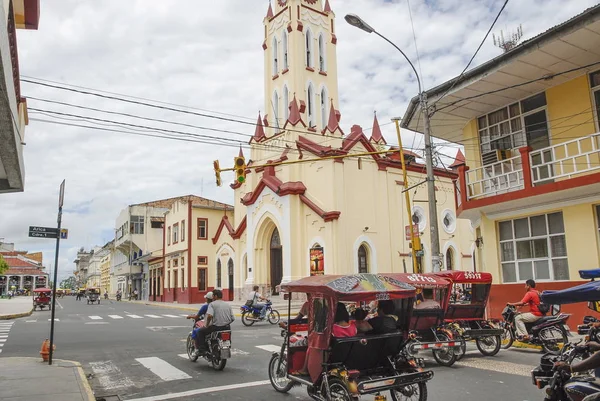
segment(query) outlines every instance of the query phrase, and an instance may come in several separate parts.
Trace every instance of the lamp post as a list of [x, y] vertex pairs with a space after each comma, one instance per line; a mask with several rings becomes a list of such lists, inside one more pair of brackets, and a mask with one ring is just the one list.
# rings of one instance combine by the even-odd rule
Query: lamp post
[[354, 14], [347, 14], [345, 19], [349, 24], [362, 30], [368, 33], [374, 33], [390, 44], [397, 50], [398, 50], [407, 61], [411, 67], [417, 79], [419, 91], [419, 100], [424, 120], [424, 131], [425, 149], [426, 171], [427, 175], [428, 199], [430, 222], [432, 265], [432, 270], [435, 272], [440, 270], [441, 266], [441, 260], [439, 238], [439, 232], [437, 214], [437, 207], [433, 166], [432, 146], [431, 142], [429, 113], [427, 103], [427, 97], [422, 88], [421, 80], [414, 65], [403, 51], [389, 39], [382, 35], [358, 16]]

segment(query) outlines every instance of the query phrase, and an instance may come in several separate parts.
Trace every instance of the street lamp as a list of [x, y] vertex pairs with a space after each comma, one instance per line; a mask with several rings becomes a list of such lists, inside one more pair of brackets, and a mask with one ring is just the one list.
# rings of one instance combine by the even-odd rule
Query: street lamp
[[402, 54], [411, 67], [417, 80], [419, 92], [419, 100], [423, 115], [424, 121], [424, 129], [425, 151], [426, 166], [428, 190], [429, 208], [431, 239], [432, 265], [433, 271], [439, 271], [441, 266], [438, 220], [437, 217], [437, 206], [435, 190], [435, 180], [433, 168], [433, 160], [430, 130], [430, 116], [427, 104], [427, 97], [425, 92], [423, 92], [421, 80], [414, 65], [407, 56], [400, 48], [387, 38], [378, 32], [358, 16], [354, 14], [349, 14], [344, 17], [349, 24], [362, 30], [368, 33], [374, 33], [390, 44]]

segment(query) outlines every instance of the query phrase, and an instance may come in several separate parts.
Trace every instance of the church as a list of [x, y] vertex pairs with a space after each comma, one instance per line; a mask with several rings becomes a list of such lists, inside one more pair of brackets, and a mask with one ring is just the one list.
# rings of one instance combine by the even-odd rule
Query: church
[[[263, 293], [277, 295], [279, 284], [311, 275], [397, 272], [412, 271], [410, 240], [411, 220], [415, 221], [423, 244], [423, 254], [418, 258], [422, 271], [431, 271], [430, 235], [425, 166], [414, 153], [404, 150], [410, 190], [410, 219], [405, 201], [403, 174], [398, 148], [387, 144], [375, 115], [372, 127], [365, 131], [358, 125], [342, 126], [338, 90], [336, 49], [338, 45], [335, 16], [329, 0], [274, 0], [265, 17], [263, 42], [265, 99], [263, 113], [259, 115], [249, 154], [245, 154], [248, 166], [246, 182], [231, 184], [235, 199], [233, 216], [223, 216], [212, 242], [217, 250], [213, 286], [222, 287], [229, 299], [241, 299], [256, 284]], [[457, 174], [452, 168], [465, 163], [459, 155], [452, 167], [435, 169], [437, 207], [444, 269], [473, 270], [477, 268], [474, 232], [469, 220], [457, 219], [455, 185]], [[356, 156], [352, 155], [385, 150], [389, 153]], [[306, 162], [278, 165], [279, 162], [302, 161]], [[221, 273], [221, 266], [227, 266], [227, 271]]]

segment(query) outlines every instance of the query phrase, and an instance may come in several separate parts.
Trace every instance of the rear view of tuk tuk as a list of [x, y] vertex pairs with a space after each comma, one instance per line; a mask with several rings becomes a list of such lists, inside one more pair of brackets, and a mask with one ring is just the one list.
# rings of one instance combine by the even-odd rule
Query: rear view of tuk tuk
[[[269, 377], [274, 388], [279, 392], [287, 392], [295, 385], [307, 385], [309, 396], [316, 400], [358, 400], [362, 395], [375, 394], [377, 400], [386, 400], [384, 393], [390, 392], [391, 400], [413, 399], [423, 401], [427, 399], [426, 382], [433, 377], [433, 372], [421, 369], [414, 360], [404, 353], [408, 333], [407, 329], [415, 297], [415, 288], [387, 274], [358, 274], [349, 276], [314, 276], [283, 284], [281, 289], [290, 301], [296, 294], [306, 294], [308, 301], [308, 318], [290, 320], [283, 335], [285, 339], [280, 352], [274, 353], [269, 365]], [[388, 333], [359, 335], [348, 337], [333, 337], [334, 316], [338, 302], [349, 304], [382, 300], [394, 302], [398, 319], [398, 330]], [[297, 335], [301, 331], [308, 331], [308, 336], [304, 338]]]
[[85, 292], [88, 306], [90, 303], [92, 304], [96, 302], [100, 305], [100, 288], [92, 287], [88, 287]]
[[[460, 337], [467, 341], [474, 340], [479, 351], [485, 356], [494, 356], [500, 351], [502, 344], [502, 337], [504, 330], [485, 318], [485, 312], [490, 294], [492, 282], [492, 274], [483, 272], [447, 271], [432, 274], [449, 280], [453, 283], [452, 294], [445, 317], [447, 328], [453, 332], [456, 337]], [[466, 350], [466, 346], [461, 349], [459, 359], [463, 356]]]

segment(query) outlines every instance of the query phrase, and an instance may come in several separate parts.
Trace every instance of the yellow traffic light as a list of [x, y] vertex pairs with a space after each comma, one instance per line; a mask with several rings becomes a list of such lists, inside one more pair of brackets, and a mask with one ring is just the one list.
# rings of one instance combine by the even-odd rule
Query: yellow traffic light
[[216, 184], [217, 186], [221, 186], [221, 178], [220, 174], [221, 172], [218, 159], [213, 162], [213, 164], [215, 172], [216, 180]]
[[244, 156], [234, 157], [234, 170], [236, 174], [236, 182], [241, 184], [245, 182], [246, 178], [246, 168], [247, 168]]

